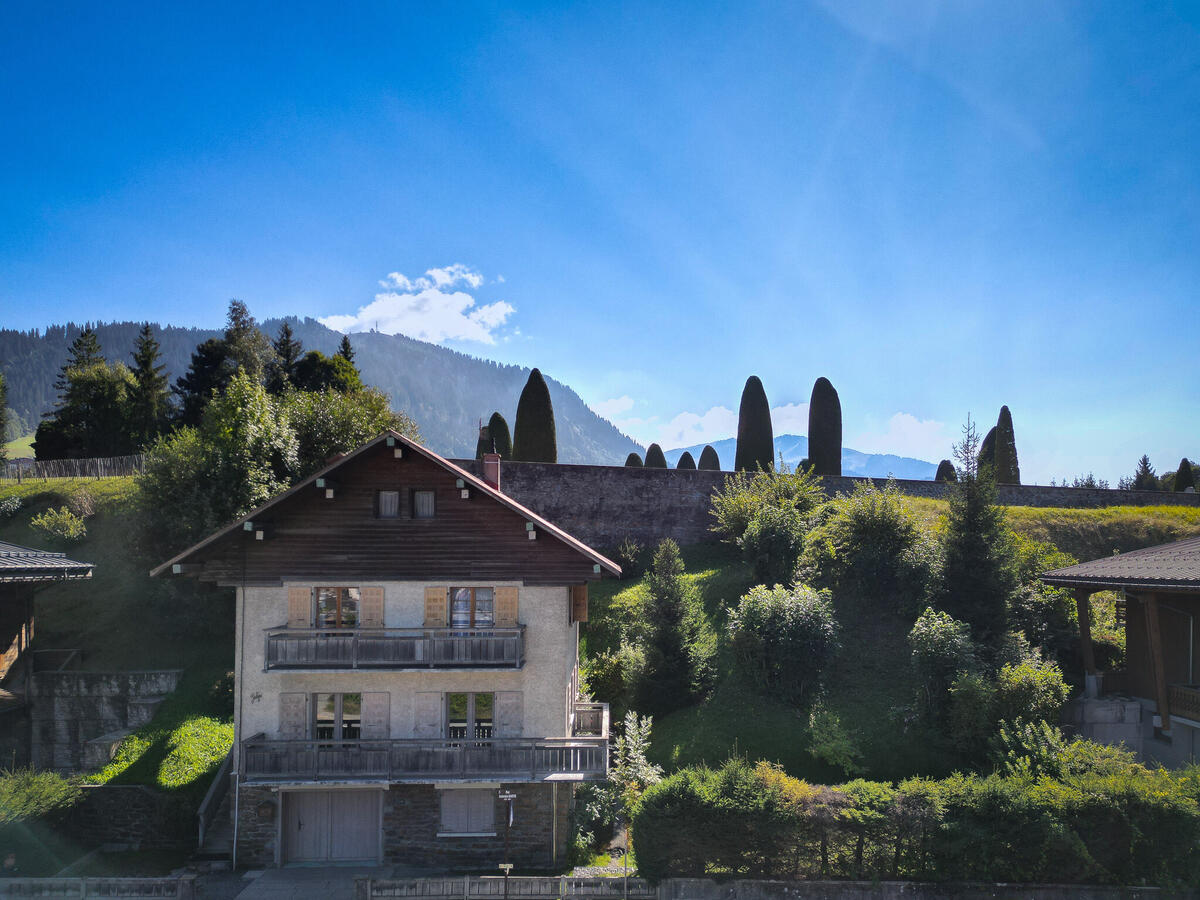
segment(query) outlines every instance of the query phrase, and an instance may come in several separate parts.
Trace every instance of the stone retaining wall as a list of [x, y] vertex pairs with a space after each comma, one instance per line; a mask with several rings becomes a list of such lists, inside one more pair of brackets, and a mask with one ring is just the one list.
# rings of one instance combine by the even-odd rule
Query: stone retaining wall
[[143, 785], [81, 785], [83, 793], [80, 801], [64, 820], [64, 830], [86, 845], [122, 844], [136, 849], [192, 847], [196, 839], [195, 811], [192, 806], [180, 797], [166, 794]]

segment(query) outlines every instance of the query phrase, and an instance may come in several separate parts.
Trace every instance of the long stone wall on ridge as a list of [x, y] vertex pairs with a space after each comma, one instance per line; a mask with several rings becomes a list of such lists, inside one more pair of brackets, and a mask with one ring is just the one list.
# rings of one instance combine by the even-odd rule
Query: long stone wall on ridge
[[[520, 462], [505, 460], [501, 466], [501, 490], [579, 539], [598, 548], [613, 548], [628, 536], [644, 544], [670, 537], [682, 544], [712, 541], [709, 499], [713, 491], [723, 485], [729, 472]], [[1167, 505], [1200, 506], [1200, 494], [1026, 485], [999, 485], [998, 499], [1003, 505], [1072, 508], [1094, 508], [1123, 505]], [[944, 498], [948, 487], [945, 483], [897, 478], [896, 485], [903, 493], [917, 497]], [[881, 484], [885, 479], [844, 477], [824, 479], [830, 493], [849, 493], [859, 482], [871, 480]], [[453, 460], [457, 464], [482, 477], [481, 464], [475, 460]]]

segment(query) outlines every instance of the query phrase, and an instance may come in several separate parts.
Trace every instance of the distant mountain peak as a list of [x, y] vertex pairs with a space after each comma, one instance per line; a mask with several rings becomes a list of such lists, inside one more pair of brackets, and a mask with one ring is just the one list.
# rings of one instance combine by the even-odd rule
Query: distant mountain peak
[[[938, 464], [922, 460], [890, 454], [871, 454], [844, 447], [842, 451], [842, 473], [847, 476], [886, 477], [890, 475], [900, 479], [933, 480]], [[781, 454], [786, 465], [793, 467], [808, 456], [808, 440], [806, 436], [790, 434], [776, 435], [773, 443], [777, 460]], [[733, 467], [737, 440], [733, 437], [709, 442], [718, 453], [722, 468], [728, 470]], [[685, 450], [697, 458], [705, 443], [665, 451], [668, 464], [674, 467]]]

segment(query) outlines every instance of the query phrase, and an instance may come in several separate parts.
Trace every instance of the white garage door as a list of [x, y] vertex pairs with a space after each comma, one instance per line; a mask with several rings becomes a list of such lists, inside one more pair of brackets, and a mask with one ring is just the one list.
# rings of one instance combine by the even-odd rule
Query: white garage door
[[289, 863], [346, 862], [377, 862], [380, 842], [380, 791], [346, 790], [342, 791], [295, 791], [284, 794], [284, 862]]

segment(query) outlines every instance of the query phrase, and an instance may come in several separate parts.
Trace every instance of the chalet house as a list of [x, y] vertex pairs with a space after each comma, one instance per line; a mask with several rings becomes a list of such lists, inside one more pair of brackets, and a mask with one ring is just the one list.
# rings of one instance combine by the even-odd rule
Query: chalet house
[[[1196, 762], [1200, 751], [1200, 687], [1197, 677], [1197, 620], [1200, 616], [1200, 536], [1103, 558], [1041, 574], [1043, 583], [1075, 589], [1086, 683], [1085, 695], [1069, 711], [1083, 736], [1109, 743], [1123, 743], [1144, 758], [1170, 766]], [[1126, 660], [1124, 672], [1098, 672], [1091, 639], [1090, 595], [1099, 591], [1121, 591], [1126, 629]]]
[[232, 797], [235, 865], [350, 862], [490, 869], [507, 860], [528, 867], [551, 867], [564, 858], [574, 784], [608, 776], [608, 711], [605, 705], [579, 702], [578, 623], [587, 619], [587, 583], [620, 570], [614, 563], [500, 492], [498, 456], [487, 457], [482, 480], [401, 435], [389, 431], [154, 570], [153, 575], [186, 575], [236, 588], [235, 738]]

